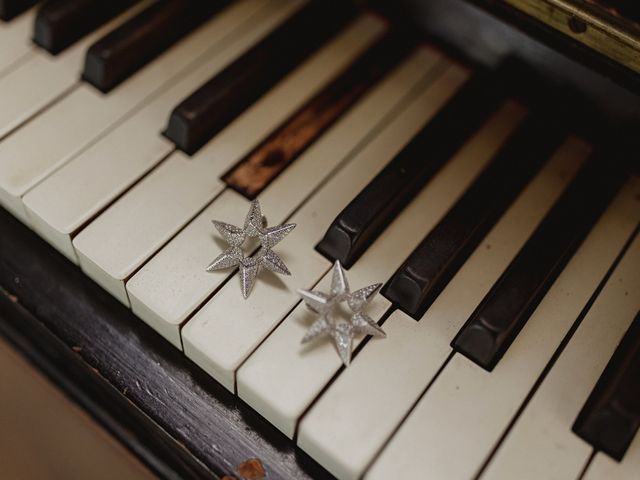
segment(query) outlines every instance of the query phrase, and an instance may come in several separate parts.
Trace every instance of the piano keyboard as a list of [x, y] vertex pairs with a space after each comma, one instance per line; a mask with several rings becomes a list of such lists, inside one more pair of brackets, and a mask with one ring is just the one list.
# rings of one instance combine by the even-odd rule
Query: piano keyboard
[[[99, 0], [35, 2], [2, 0], [0, 8], [0, 126], [0, 203], [217, 381], [243, 400], [338, 478], [535, 479], [635, 479], [640, 465], [640, 316], [640, 178], [625, 169], [625, 143], [594, 142], [570, 129], [571, 115], [520, 93], [523, 75], [508, 64], [491, 72], [473, 71], [430, 45], [421, 44], [374, 13], [356, 11], [348, 3], [295, 0], [223, 0], [211, 5], [173, 0], [120, 1], [98, 8]], [[387, 339], [356, 338], [352, 364], [345, 369], [330, 343], [299, 344], [313, 318], [295, 291], [299, 288], [327, 289], [335, 259], [343, 261], [353, 286], [386, 283], [368, 311], [387, 333]], [[256, 197], [272, 223], [297, 223], [281, 253], [293, 276], [280, 278], [264, 273], [248, 300], [239, 295], [237, 272], [204, 270], [225, 246], [213, 236], [212, 218], [236, 224]]]

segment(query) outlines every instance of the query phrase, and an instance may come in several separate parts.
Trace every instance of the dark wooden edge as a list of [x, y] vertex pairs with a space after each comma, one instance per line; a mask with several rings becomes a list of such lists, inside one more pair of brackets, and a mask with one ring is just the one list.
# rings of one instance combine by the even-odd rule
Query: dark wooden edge
[[640, 93], [640, 75], [629, 68], [579, 42], [550, 26], [530, 16], [516, 8], [499, 0], [466, 0], [547, 45], [556, 51], [560, 52], [592, 69], [605, 75], [636, 94]]
[[[44, 324], [18, 303], [13, 296], [3, 289], [0, 293], [0, 334], [10, 342], [26, 359], [43, 373], [70, 398], [87, 411], [95, 419], [128, 448], [153, 471], [163, 478], [212, 478], [212, 472], [199, 462], [157, 425], [147, 417], [119, 392], [69, 348], [64, 342], [49, 331]], [[153, 452], [163, 452], [161, 456]]]
[[[500, 0], [467, 0], [510, 24], [544, 42], [553, 48], [581, 61], [595, 70], [608, 73], [610, 77], [615, 77], [619, 82], [637, 90], [640, 85], [640, 75], [629, 67], [593, 49], [580, 41], [569, 36], [563, 32], [531, 16], [517, 8]], [[602, 23], [608, 23], [612, 19], [602, 17], [602, 11], [599, 7], [595, 12], [596, 5], [586, 4], [579, 6], [586, 11], [590, 10], [601, 18]]]
[[508, 57], [517, 58], [537, 72], [538, 76], [557, 86], [580, 92], [604, 115], [611, 119], [626, 121], [640, 118], [640, 75], [554, 29], [497, 0], [369, 0], [370, 7], [395, 21], [420, 31], [425, 38], [455, 58], [462, 59], [466, 63], [494, 67]]
[[177, 479], [214, 478], [233, 473], [240, 464], [250, 458], [260, 458], [270, 478], [333, 478], [291, 441], [244, 403], [206, 374], [116, 300], [85, 276], [79, 269], [5, 211], [0, 210], [0, 333], [31, 362], [156, 473], [160, 478]]

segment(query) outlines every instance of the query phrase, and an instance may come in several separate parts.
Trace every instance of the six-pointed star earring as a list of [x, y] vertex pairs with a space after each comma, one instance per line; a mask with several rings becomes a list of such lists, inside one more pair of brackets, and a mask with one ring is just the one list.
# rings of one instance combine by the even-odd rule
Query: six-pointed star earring
[[[283, 260], [271, 249], [277, 244], [297, 226], [292, 223], [267, 228], [266, 218], [262, 216], [261, 210], [258, 200], [252, 200], [243, 228], [214, 220], [213, 224], [224, 240], [229, 246], [205, 269], [210, 272], [239, 266], [242, 294], [245, 299], [249, 296], [258, 275], [262, 267], [279, 274], [291, 275]], [[258, 238], [260, 245], [260, 250], [253, 256], [245, 256], [241, 247], [247, 238]]]
[[[328, 294], [318, 291], [298, 290], [307, 307], [318, 316], [302, 340], [302, 344], [322, 336], [329, 336], [333, 341], [343, 363], [348, 366], [351, 359], [353, 338], [359, 334], [364, 334], [382, 337], [386, 337], [385, 332], [364, 311], [366, 306], [371, 302], [382, 286], [379, 282], [351, 293], [345, 273], [339, 261], [334, 264], [330, 290]], [[347, 304], [349, 310], [348, 319], [337, 318], [338, 310], [342, 303]]]

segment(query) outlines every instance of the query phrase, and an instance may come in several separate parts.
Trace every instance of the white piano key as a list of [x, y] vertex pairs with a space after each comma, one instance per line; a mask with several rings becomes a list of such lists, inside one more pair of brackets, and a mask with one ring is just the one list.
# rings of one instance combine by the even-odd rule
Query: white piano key
[[[134, 104], [134, 93], [142, 94], [143, 85], [134, 82], [132, 90], [114, 90], [115, 100], [104, 108], [100, 108], [101, 96], [88, 86], [79, 89], [9, 140], [7, 145], [0, 145], [0, 157], [10, 149], [12, 160], [4, 163], [9, 170], [25, 172], [19, 187], [14, 185], [12, 195], [19, 196], [47, 175], [54, 172], [24, 197], [25, 206], [36, 230], [45, 238], [71, 259], [75, 259], [70, 237], [75, 232], [141, 174], [173, 150], [173, 144], [160, 134], [172, 107], [181, 99], [257, 41], [301, 4], [297, 1], [291, 0], [284, 2], [271, 2], [256, 15], [250, 11], [241, 16], [251, 21], [234, 21], [236, 33], [225, 36], [216, 49], [195, 68], [179, 76], [176, 82], [153, 95], [114, 129], [91, 144], [78, 155], [72, 156], [84, 146], [77, 144], [78, 138], [94, 136], [99, 133], [100, 125], [107, 123], [124, 108], [123, 104]], [[69, 126], [53, 143], [45, 155], [42, 144], [32, 144], [34, 129], [42, 137], [51, 138], [52, 124], [59, 122], [59, 118], [66, 118]], [[76, 112], [85, 108], [98, 111], [100, 115], [87, 113], [95, 120], [86, 122]]]
[[216, 239], [211, 220], [216, 219], [230, 223], [238, 223], [238, 219], [244, 220], [250, 205], [246, 198], [227, 188], [223, 193], [166, 245], [127, 282], [127, 291], [134, 313], [167, 339], [175, 346], [181, 350], [180, 325], [225, 279], [229, 272], [206, 273], [205, 268], [226, 246]]
[[[469, 74], [458, 66], [451, 66], [447, 71], [414, 100], [409, 108], [381, 133], [289, 220], [298, 225], [279, 251], [292, 273], [292, 277], [279, 277], [271, 281], [266, 280], [257, 284], [248, 299], [244, 300], [238, 291], [238, 278], [231, 279], [182, 329], [183, 344], [186, 355], [230, 390], [235, 389], [235, 372], [241, 364], [298, 301], [296, 289], [314, 284], [332, 264], [312, 249], [337, 214], [379, 170], [383, 168], [455, 92]], [[399, 238], [392, 252], [382, 256], [388, 266], [398, 267], [393, 261], [405, 251]], [[372, 315], [382, 314], [388, 305], [381, 296], [371, 308]], [[405, 238], [409, 242], [418, 243], [420, 236]], [[355, 277], [352, 282], [354, 289], [359, 280]], [[268, 203], [275, 203], [280, 200], [275, 198]]]
[[[276, 27], [292, 10], [290, 2], [285, 8], [277, 9], [264, 18], [216, 56], [195, 70], [120, 125], [108, 135], [74, 158], [58, 171], [49, 181], [56, 183], [60, 204], [65, 203], [77, 216], [71, 219], [77, 224], [69, 226], [72, 231], [81, 227], [83, 221], [87, 221], [131, 185], [136, 180], [174, 151], [174, 144], [160, 134], [169, 112], [178, 99], [183, 98], [245, 50], [268, 31]], [[73, 244], [81, 266], [89, 276], [124, 303], [128, 305], [123, 279], [112, 277], [84, 253], [94, 248], [94, 236], [80, 234], [74, 240]], [[61, 193], [70, 190], [72, 195], [68, 197]], [[104, 240], [99, 237], [98, 244]]]
[[[248, 403], [289, 437], [294, 435], [297, 421], [327, 382], [340, 366], [340, 361], [330, 342], [304, 346], [299, 344], [309, 326], [309, 314], [303, 304], [299, 304], [296, 308], [261, 345], [237, 372], [238, 394]], [[510, 103], [480, 134], [460, 150], [423, 190], [417, 199], [367, 251], [364, 255], [348, 273], [352, 287], [387, 280], [412, 249], [432, 227], [489, 160], [524, 114], [523, 108]], [[394, 240], [397, 235], [406, 237], [399, 241]], [[331, 220], [322, 225], [324, 229], [330, 224]], [[314, 241], [322, 237], [322, 230]], [[385, 306], [389, 303], [381, 298]]]
[[[181, 226], [207, 204], [223, 188], [218, 176], [239, 160], [246, 150], [252, 148], [264, 135], [283, 121], [363, 50], [384, 32], [385, 26], [381, 20], [369, 15], [363, 17], [320, 51], [249, 109], [206, 146], [191, 158], [177, 151], [154, 172], [144, 179], [82, 233], [82, 237], [91, 236], [96, 242], [86, 241], [83, 253], [114, 278], [124, 281], [150, 253], [150, 244], [157, 249]], [[36, 230], [53, 244], [58, 245], [69, 256], [75, 257], [70, 239], [78, 227], [89, 221], [97, 208], [93, 189], [87, 189], [85, 177], [77, 173], [79, 158], [52, 175], [24, 197], [24, 202]], [[170, 232], [148, 230], [160, 220], [169, 225]], [[219, 148], [224, 144], [229, 145], [231, 136], [235, 141], [231, 144], [236, 150]], [[144, 212], [142, 205], [156, 210]], [[139, 232], [137, 237], [132, 237], [131, 231]], [[169, 215], [165, 207], [175, 214]]]
[[76, 85], [77, 86], [86, 51], [90, 45], [110, 31], [134, 16], [152, 3], [151, 0], [144, 0], [133, 6], [123, 13], [78, 41], [58, 55], [54, 56], [40, 49], [34, 50], [34, 54], [15, 68], [0, 78], [0, 139]]
[[[391, 477], [418, 478], [426, 472], [435, 478], [468, 479], [475, 475], [526, 398], [542, 371], [621, 250], [640, 218], [637, 196], [640, 183], [634, 182], [627, 186], [601, 217], [530, 318], [504, 356], [492, 372], [488, 372], [461, 355], [454, 355], [369, 470], [367, 478], [384, 479]], [[497, 478], [554, 478], [550, 476], [536, 474], [537, 469], [551, 465], [551, 458], [542, 454], [535, 465], [530, 461], [536, 452], [526, 451], [517, 465], [522, 466], [526, 460], [527, 468], [519, 468], [517, 475]], [[598, 336], [580, 363], [590, 356], [599, 357]], [[543, 441], [551, 450], [556, 449], [556, 443], [545, 437]], [[573, 388], [576, 379], [565, 380], [564, 387]], [[556, 403], [549, 413], [555, 415], [560, 404]], [[616, 322], [608, 316], [605, 325]], [[565, 452], [559, 447], [556, 458]], [[575, 478], [562, 475], [557, 478]]]
[[7, 23], [0, 22], [0, 76], [5, 74], [20, 61], [24, 61], [33, 52], [34, 48], [31, 42], [31, 33], [35, 16], [36, 10], [37, 9], [33, 8]]
[[[141, 70], [107, 95], [103, 94], [84, 82], [71, 93], [0, 144], [0, 166], [5, 171], [24, 172], [19, 183], [13, 186], [12, 195], [17, 197], [24, 194], [31, 188], [89, 145], [116, 123], [129, 115], [164, 89], [179, 80], [184, 74], [226, 47], [233, 37], [252, 26], [252, 18], [258, 8], [272, 10], [274, 2], [260, 2], [256, 0], [245, 0], [222, 12], [208, 23]], [[58, 182], [52, 180], [39, 185], [24, 199], [34, 211], [35, 221], [33, 225], [39, 234], [69, 257], [75, 259], [70, 240], [71, 228], [77, 228], [77, 211], [83, 204], [80, 198], [69, 205], [68, 197], [78, 193], [72, 184], [64, 184], [60, 192]]]
[[[494, 479], [517, 478], [521, 479], [560, 478], [577, 478], [585, 465], [592, 451], [592, 446], [572, 432], [572, 425], [627, 329], [640, 308], [640, 235], [634, 241], [553, 367], [500, 447], [485, 471], [483, 478]], [[627, 222], [636, 224], [640, 218], [640, 180], [627, 185], [617, 208], [621, 215], [625, 215]]]
[[[232, 223], [242, 221], [248, 209], [248, 200], [228, 190], [126, 283], [133, 311], [181, 349], [180, 325], [217, 287], [231, 272], [207, 273], [204, 267], [219, 253], [224, 245], [214, 243], [211, 219], [227, 220]], [[382, 125], [406, 95], [416, 87], [426, 75], [431, 76], [439, 56], [434, 52], [424, 49], [414, 54], [392, 72], [367, 94], [362, 99], [262, 192], [259, 197], [272, 225], [286, 218], [324, 179], [332, 174], [332, 169], [349, 158], [353, 151]], [[227, 152], [239, 155], [246, 150], [238, 131], [225, 140], [223, 132], [208, 145], [216, 144], [219, 152], [214, 158]], [[287, 237], [287, 243], [295, 239], [295, 234]], [[256, 285], [252, 297], [259, 292]]]
[[[359, 478], [412, 406], [451, 351], [450, 343], [453, 337], [504, 270], [576, 173], [589, 149], [574, 139], [566, 142], [552, 157], [548, 163], [522, 192], [469, 258], [418, 323], [402, 312], [396, 311], [384, 324], [387, 340], [370, 343], [358, 356], [347, 370], [343, 372], [300, 423], [298, 439], [300, 446], [330, 471], [339, 478]], [[494, 121], [494, 131], [484, 132], [485, 137], [502, 140], [504, 132], [516, 127], [514, 120], [503, 112], [501, 122]], [[491, 145], [476, 144], [475, 154], [486, 155], [480, 150]]]
[[586, 471], [584, 477], [580, 480], [637, 480], [640, 469], [640, 435], [636, 435], [621, 462], [617, 462], [602, 452], [597, 453]]
[[[297, 4], [288, 2], [285, 6], [270, 13], [216, 56], [191, 73], [143, 108], [107, 136], [64, 166], [56, 175], [55, 181], [60, 182], [61, 191], [72, 184], [77, 194], [69, 201], [76, 204], [81, 197], [88, 207], [84, 212], [86, 220], [96, 214], [140, 177], [174, 150], [174, 144], [158, 133], [165, 124], [168, 113], [178, 100], [186, 96], [279, 24], [296, 9]], [[126, 305], [129, 304], [123, 279], [112, 277], [83, 252], [94, 247], [94, 236], [80, 234], [74, 239], [73, 243], [81, 268], [99, 284]]]
[[[59, 55], [54, 57], [40, 50], [34, 50], [30, 58], [21, 63], [0, 79], [0, 140], [14, 129], [52, 102], [78, 86], [78, 79], [84, 52], [89, 45], [110, 30], [129, 19], [151, 2], [143, 1], [75, 44]], [[32, 180], [27, 166], [15, 160], [24, 158], [24, 151], [12, 149], [10, 145], [4, 147], [8, 140], [6, 137], [0, 145], [0, 204], [23, 222], [28, 224], [28, 219], [19, 197], [24, 185]], [[32, 141], [28, 146], [37, 152], [40, 144]]]

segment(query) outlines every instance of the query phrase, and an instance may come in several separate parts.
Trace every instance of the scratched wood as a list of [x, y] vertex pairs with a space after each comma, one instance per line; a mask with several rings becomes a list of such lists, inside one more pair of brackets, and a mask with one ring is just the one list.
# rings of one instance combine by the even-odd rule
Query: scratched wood
[[221, 178], [231, 188], [252, 200], [332, 125], [367, 91], [409, 53], [412, 43], [407, 37], [396, 34], [392, 34], [379, 41], [315, 96], [226, 173]]
[[163, 478], [214, 478], [235, 473], [239, 466], [251, 458], [259, 458], [269, 478], [332, 478], [328, 473], [302, 452], [288, 439], [237, 398], [203, 372], [151, 329], [89, 279], [79, 270], [6, 212], [0, 208], [0, 334], [6, 337], [48, 376]]

